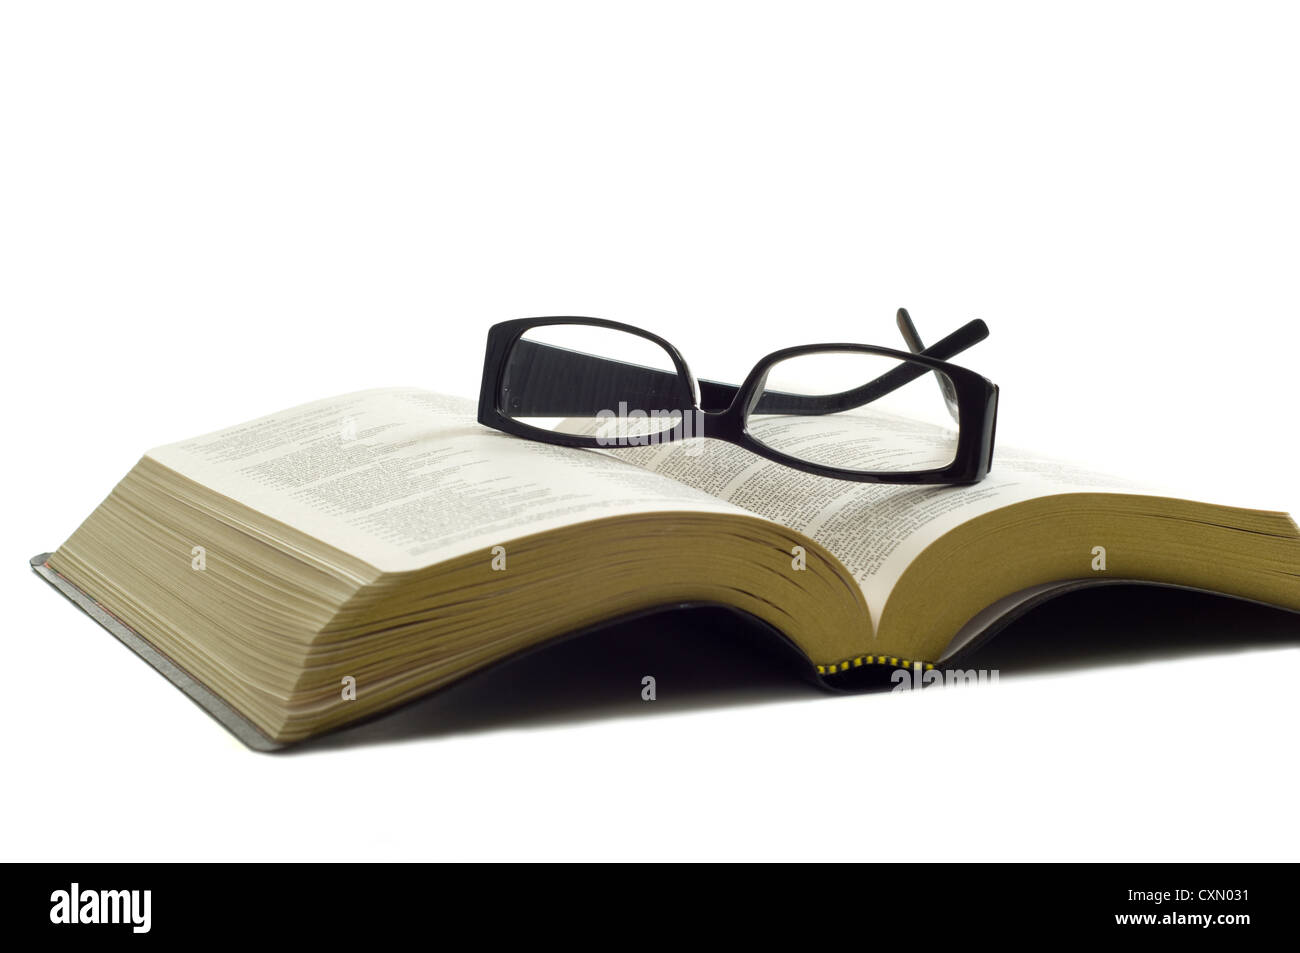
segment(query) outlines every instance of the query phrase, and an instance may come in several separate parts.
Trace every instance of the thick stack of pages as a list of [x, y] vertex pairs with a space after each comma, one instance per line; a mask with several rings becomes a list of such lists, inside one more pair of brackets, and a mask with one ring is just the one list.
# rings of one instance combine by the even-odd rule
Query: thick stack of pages
[[[48, 564], [278, 742], [295, 740], [402, 702], [537, 643], [613, 616], [679, 601], [714, 601], [744, 607], [793, 631], [825, 624], [844, 634], [861, 630], [861, 592], [835, 578], [832, 557], [812, 554], [812, 573], [775, 572], [752, 559], [754, 548], [788, 554], [796, 538], [779, 527], [733, 512], [709, 496], [616, 461], [537, 445], [488, 432], [473, 422], [466, 404], [417, 391], [378, 391], [326, 401], [146, 454]], [[786, 608], [774, 615], [769, 598]], [[789, 566], [789, 556], [768, 564]]]
[[1300, 533], [1285, 514], [1202, 504], [1134, 491], [1046, 462], [1000, 450], [994, 474], [976, 487], [906, 487], [849, 483], [799, 473], [708, 440], [599, 453], [535, 444], [477, 426], [471, 403], [408, 388], [347, 394], [149, 452], [51, 559], [48, 565], [278, 743], [300, 740], [429, 692], [513, 654], [582, 627], [647, 608], [684, 602], [725, 603], [766, 621], [786, 635], [820, 672], [832, 676], [868, 664], [940, 661], [964, 640], [963, 631], [983, 609], [1031, 589], [1100, 575], [1202, 588], [1300, 610]]

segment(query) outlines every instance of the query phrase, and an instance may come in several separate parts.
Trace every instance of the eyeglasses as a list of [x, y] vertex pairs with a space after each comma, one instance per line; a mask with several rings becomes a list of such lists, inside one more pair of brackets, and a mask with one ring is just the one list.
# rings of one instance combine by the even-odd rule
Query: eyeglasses
[[945, 361], [988, 336], [985, 322], [975, 319], [926, 349], [906, 309], [898, 309], [897, 322], [909, 351], [847, 343], [805, 345], [776, 351], [762, 358], [739, 386], [694, 378], [677, 349], [663, 338], [627, 324], [587, 317], [526, 318], [498, 323], [489, 330], [478, 412], [479, 423], [520, 437], [570, 447], [606, 448], [656, 445], [702, 436], [730, 442], [769, 460], [816, 475], [863, 482], [911, 484], [978, 483], [989, 471], [994, 443], [998, 388], [982, 375]]

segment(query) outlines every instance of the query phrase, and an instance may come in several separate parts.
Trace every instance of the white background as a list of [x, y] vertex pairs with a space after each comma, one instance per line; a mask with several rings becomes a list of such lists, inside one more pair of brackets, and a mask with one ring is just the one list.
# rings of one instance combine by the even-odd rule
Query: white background
[[28, 571], [27, 558], [61, 543], [147, 448], [353, 388], [405, 384], [476, 395], [485, 330], [494, 321], [535, 314], [592, 314], [640, 324], [678, 343], [698, 375], [727, 379], [778, 346], [840, 340], [894, 344], [893, 309], [905, 304], [930, 338], [982, 316], [993, 331], [964, 361], [1002, 386], [1001, 444], [1031, 445], [1127, 474], [1191, 475], [1217, 500], [1298, 512], [1295, 366], [1300, 347], [1299, 16], [1288, 4], [657, 3], [12, 3], [0, 15], [0, 311], [4, 325], [3, 770], [0, 852], [27, 859], [460, 858], [777, 858], [1300, 859], [1295, 811], [1298, 645], [1003, 679], [996, 688], [832, 699], [787, 696], [638, 717], [633, 712], [277, 757], [253, 754]]

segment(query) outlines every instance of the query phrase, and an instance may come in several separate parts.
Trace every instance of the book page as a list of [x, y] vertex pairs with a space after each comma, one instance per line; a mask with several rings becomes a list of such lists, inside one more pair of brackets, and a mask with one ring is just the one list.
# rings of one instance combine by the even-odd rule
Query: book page
[[[890, 592], [909, 564], [930, 543], [963, 522], [1008, 505], [1041, 496], [1074, 492], [1152, 492], [1137, 485], [1008, 449], [997, 447], [990, 475], [976, 485], [958, 486], [863, 483], [813, 475], [770, 461], [737, 446], [705, 436], [656, 446], [612, 448], [603, 451], [698, 489], [809, 536], [840, 559], [862, 587], [873, 617], [878, 619]], [[751, 433], [783, 448], [797, 447], [823, 463], [865, 469], [922, 469], [949, 463], [951, 442], [926, 425], [894, 416], [836, 414], [810, 417], [770, 417], [751, 423]]]
[[149, 451], [148, 457], [190, 479], [384, 571], [416, 569], [526, 535], [609, 516], [670, 511], [739, 512], [734, 507], [692, 487], [607, 456], [520, 439], [478, 425], [474, 402], [415, 389], [385, 389], [359, 392], [304, 405], [234, 427]]

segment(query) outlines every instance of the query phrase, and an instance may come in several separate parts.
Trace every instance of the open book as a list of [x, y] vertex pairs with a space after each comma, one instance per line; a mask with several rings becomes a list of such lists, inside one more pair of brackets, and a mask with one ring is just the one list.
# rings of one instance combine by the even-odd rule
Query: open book
[[[595, 452], [550, 446], [496, 433], [476, 423], [474, 403], [415, 389], [384, 389], [331, 398], [148, 452], [57, 552], [33, 560], [37, 569], [202, 703], [258, 748], [297, 741], [396, 706], [550, 639], [639, 611], [686, 603], [724, 604], [762, 620], [791, 640], [827, 684], [845, 684], [865, 665], [940, 665], [1012, 612], [1046, 594], [1083, 583], [1122, 579], [1192, 587], [1300, 610], [1300, 533], [1288, 515], [1171, 499], [1001, 448], [989, 477], [975, 486], [906, 486], [847, 482], [801, 473], [708, 438]], [[771, 424], [793, 429], [784, 439], [823, 445], [827, 457], [856, 436], [836, 418], [801, 418]]]

